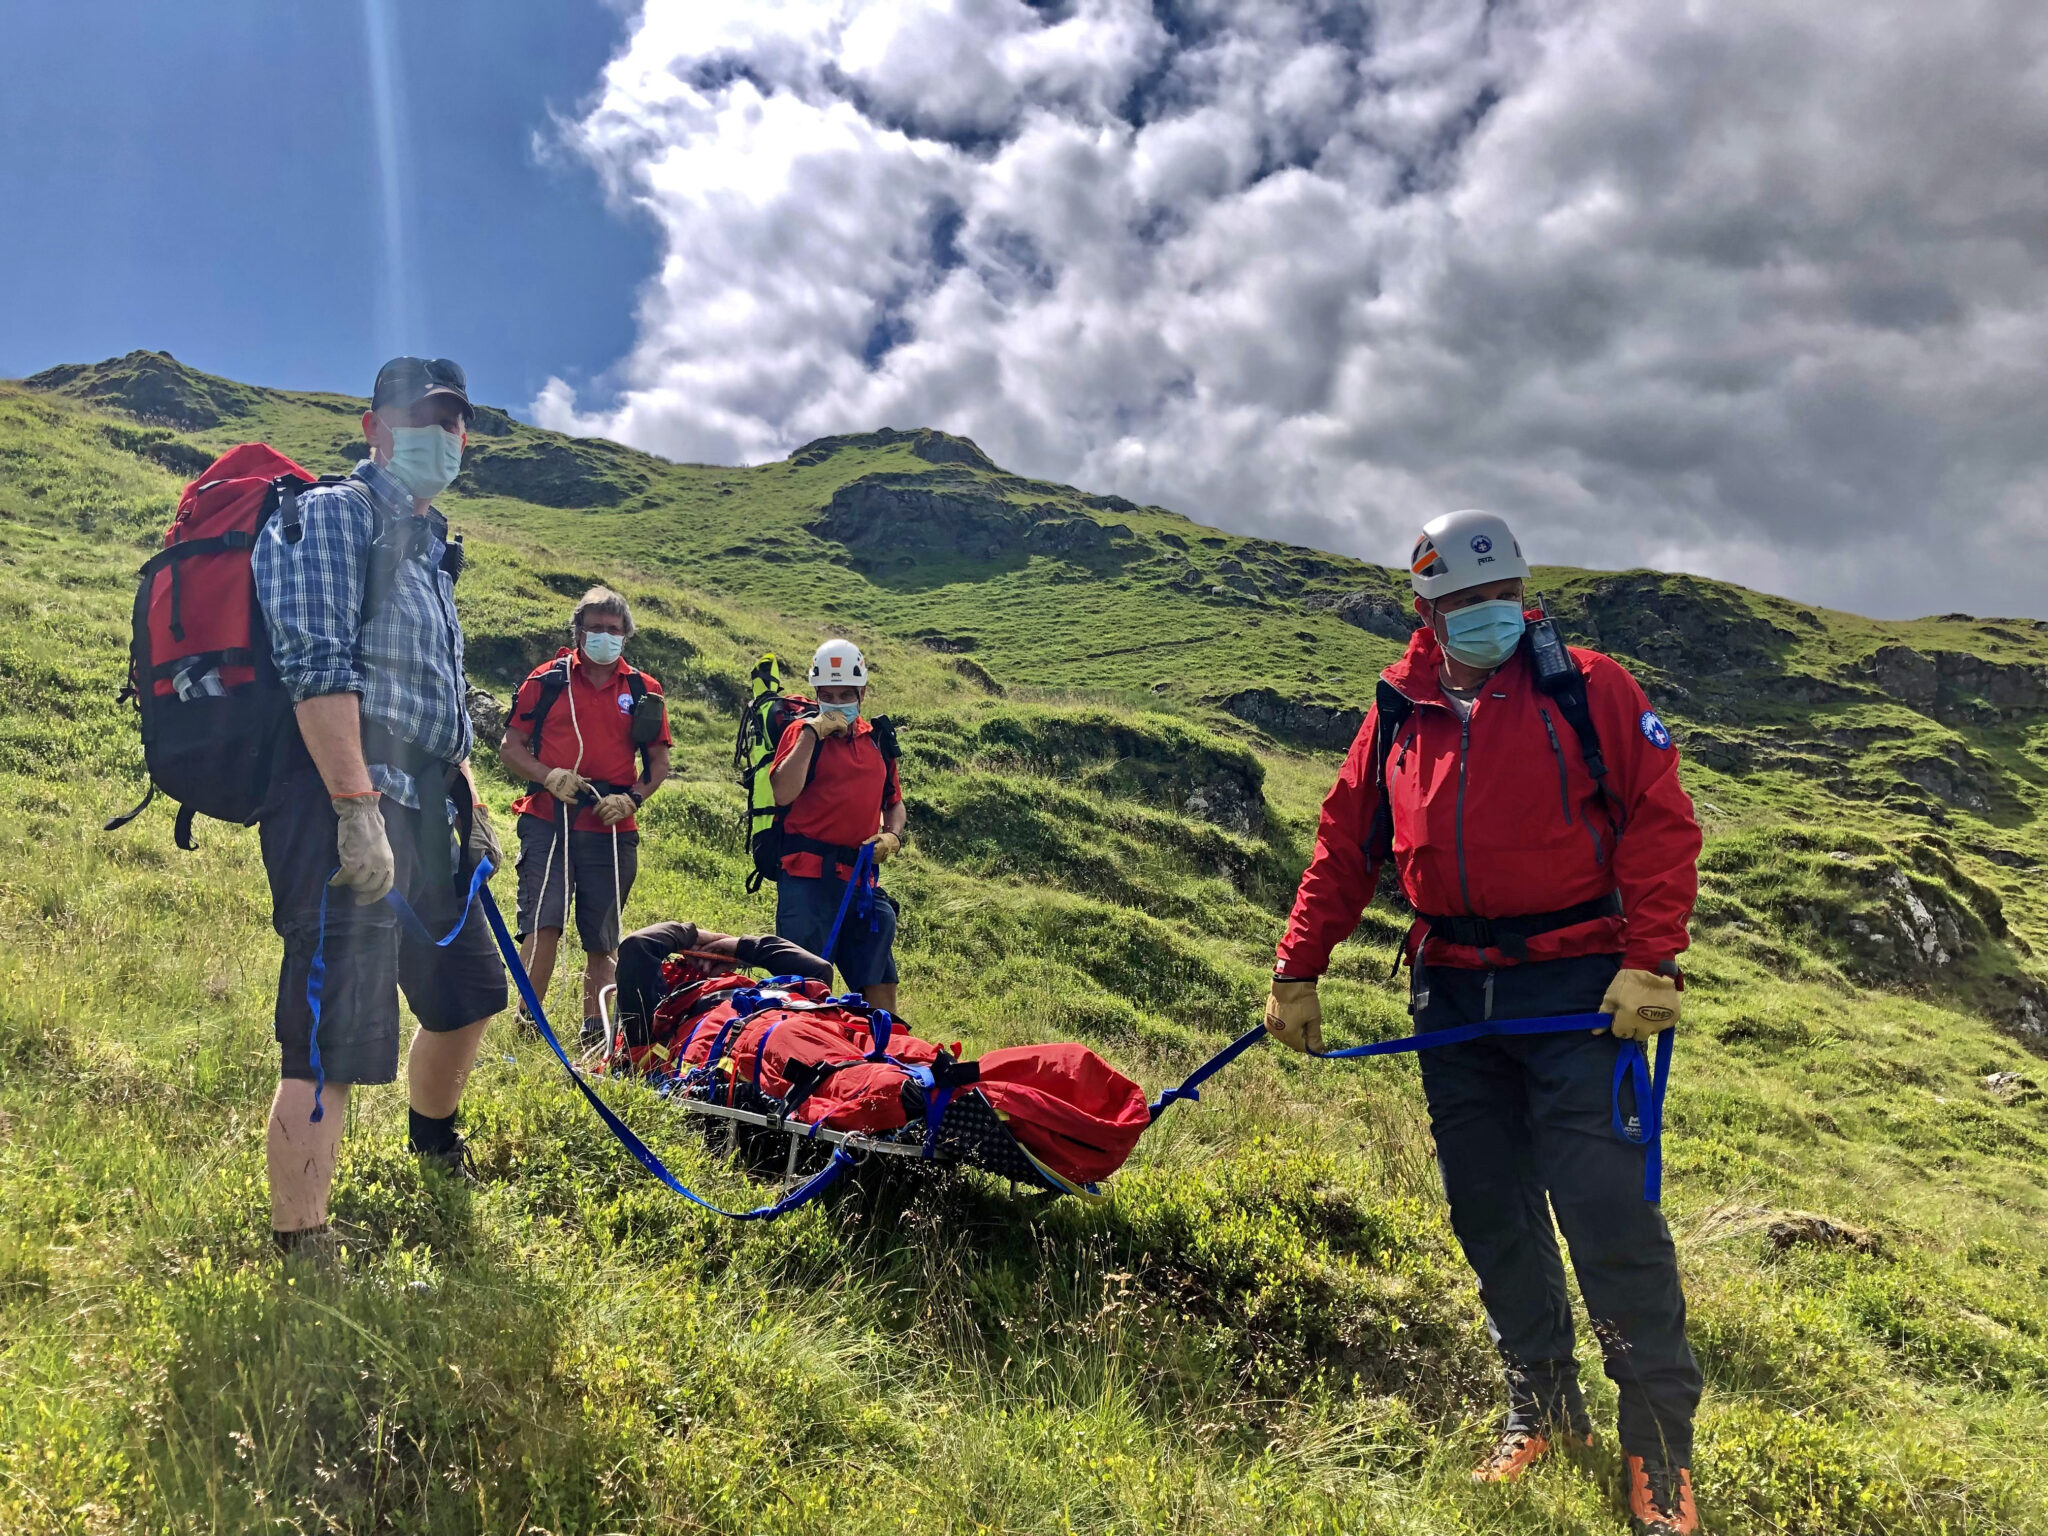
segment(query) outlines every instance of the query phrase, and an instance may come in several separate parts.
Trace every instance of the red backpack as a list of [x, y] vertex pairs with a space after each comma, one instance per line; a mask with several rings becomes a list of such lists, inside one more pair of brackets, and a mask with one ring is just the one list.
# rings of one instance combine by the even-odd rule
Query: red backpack
[[189, 851], [195, 814], [240, 824], [253, 823], [264, 801], [275, 757], [291, 721], [291, 701], [274, 668], [251, 567], [256, 537], [274, 514], [285, 518], [288, 538], [299, 523], [297, 496], [311, 485], [345, 483], [348, 477], [316, 477], [265, 443], [251, 443], [232, 448], [184, 489], [162, 550], [145, 562], [133, 611], [130, 676], [120, 697], [137, 705], [149, 788], [139, 805], [104, 824], [109, 832], [132, 821], [160, 791], [180, 804], [175, 830], [177, 845]]

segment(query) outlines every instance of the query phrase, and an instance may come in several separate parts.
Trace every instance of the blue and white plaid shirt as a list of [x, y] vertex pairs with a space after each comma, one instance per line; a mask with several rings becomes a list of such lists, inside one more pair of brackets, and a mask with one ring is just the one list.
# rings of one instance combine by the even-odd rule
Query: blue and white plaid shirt
[[[294, 702], [343, 691], [359, 694], [363, 718], [378, 723], [433, 758], [455, 765], [468, 759], [474, 741], [466, 704], [463, 637], [454, 602], [452, 577], [441, 569], [447, 527], [437, 511], [424, 520], [413, 512], [413, 497], [393, 476], [368, 460], [354, 472], [378, 503], [376, 513], [357, 490], [337, 485], [313, 488], [298, 498], [304, 535], [296, 545], [285, 541], [280, 518], [270, 518], [252, 554], [254, 577], [279, 673]], [[362, 615], [373, 537], [417, 539], [412, 554], [398, 563], [390, 600], [364, 624]], [[419, 808], [413, 776], [391, 765], [370, 762], [373, 785], [404, 806]]]

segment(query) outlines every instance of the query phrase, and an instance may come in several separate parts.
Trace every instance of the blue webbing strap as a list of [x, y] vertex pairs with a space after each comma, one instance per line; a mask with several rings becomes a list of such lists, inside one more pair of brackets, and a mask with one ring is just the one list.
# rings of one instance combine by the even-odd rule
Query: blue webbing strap
[[332, 887], [330, 882], [323, 882], [319, 915], [319, 938], [309, 964], [306, 993], [311, 1019], [308, 1044], [309, 1064], [315, 1075], [315, 1094], [309, 1121], [317, 1124], [325, 1117], [321, 1099], [324, 1086], [324, 1071], [318, 1046], [318, 1034], [321, 1017], [325, 967], [324, 956], [328, 899]]
[[[1658, 1036], [1654, 1077], [1641, 1042], [1621, 1039], [1613, 1076], [1611, 1101], [1613, 1129], [1620, 1138], [1646, 1148], [1644, 1199], [1654, 1203], [1661, 1199], [1662, 1131], [1664, 1105], [1675, 1033], [1667, 1029]], [[1588, 1013], [1524, 1019], [1481, 1021], [1338, 1050], [1310, 1054], [1325, 1060], [1346, 1060], [1415, 1052], [1497, 1036], [1528, 1036], [1605, 1029], [1613, 1022], [1610, 1014]], [[1182, 1100], [1199, 1100], [1199, 1086], [1270, 1034], [1261, 1022], [1196, 1069], [1179, 1085], [1164, 1091], [1148, 1108], [1153, 1122], [1169, 1105]], [[1621, 1088], [1625, 1078], [1631, 1081], [1637, 1113], [1625, 1119], [1621, 1110]]]
[[770, 1220], [810, 1202], [839, 1180], [856, 1161], [844, 1146], [836, 1147], [829, 1164], [773, 1204], [739, 1212], [726, 1210], [700, 1197], [676, 1180], [657, 1156], [600, 1098], [573, 1066], [551, 1028], [496, 903], [487, 890], [482, 893], [483, 908], [516, 987], [540, 1035], [549, 1046], [576, 1087], [628, 1152], [652, 1175], [673, 1192], [713, 1213], [737, 1220]]
[[[1664, 1110], [1675, 1031], [1666, 1028], [1657, 1038], [1654, 1075], [1639, 1041], [1626, 1041], [1616, 1060], [1611, 1090], [1612, 1116], [1615, 1129], [1626, 1141], [1646, 1146], [1645, 1199], [1654, 1203], [1661, 1200], [1662, 1132]], [[1636, 1113], [1624, 1119], [1621, 1108], [1621, 1091], [1624, 1078], [1630, 1078]]]
[[871, 905], [874, 883], [873, 844], [862, 844], [850, 874], [828, 939], [820, 957], [828, 962], [832, 961], [838, 939], [850, 907], [854, 907], [856, 892], [860, 892], [861, 900], [858, 910], [865, 913]]
[[924, 1102], [925, 1134], [920, 1155], [927, 1160], [933, 1158], [945, 1112], [957, 1090], [953, 1085], [942, 1087], [936, 1086], [936, 1073], [931, 1066], [909, 1066], [891, 1059], [904, 1073], [921, 1088]]
[[753, 1084], [756, 1089], [760, 1090], [766, 1045], [782, 1020], [778, 1020], [766, 1029], [757, 1045], [757, 1049], [753, 1075]]

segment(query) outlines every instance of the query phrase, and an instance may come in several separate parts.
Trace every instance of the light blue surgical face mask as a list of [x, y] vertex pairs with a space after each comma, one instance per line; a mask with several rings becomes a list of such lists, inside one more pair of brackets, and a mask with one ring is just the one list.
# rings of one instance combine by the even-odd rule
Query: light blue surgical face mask
[[857, 702], [841, 704], [829, 703], [821, 703], [820, 708], [821, 712], [830, 712], [838, 714], [851, 723], [858, 718], [861, 705]]
[[462, 435], [437, 426], [392, 428], [393, 447], [391, 457], [384, 467], [416, 498], [429, 500], [448, 488], [459, 473], [463, 447]]
[[586, 658], [594, 665], [607, 666], [619, 660], [623, 650], [624, 636], [601, 632], [585, 632], [582, 637], [581, 647]]
[[1504, 663], [1513, 652], [1526, 627], [1520, 602], [1505, 599], [1480, 602], [1454, 610], [1441, 610], [1443, 650], [1455, 660], [1474, 668], [1493, 669]]

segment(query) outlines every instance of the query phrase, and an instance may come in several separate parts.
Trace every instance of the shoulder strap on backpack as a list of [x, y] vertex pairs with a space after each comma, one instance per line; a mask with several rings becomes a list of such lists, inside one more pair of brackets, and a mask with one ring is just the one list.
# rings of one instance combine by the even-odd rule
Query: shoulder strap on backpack
[[1523, 642], [1538, 691], [1550, 699], [1570, 726], [1580, 747], [1582, 759], [1614, 822], [1617, 836], [1625, 825], [1625, 810], [1607, 784], [1608, 771], [1596, 726], [1590, 711], [1586, 675], [1557, 633], [1554, 619], [1544, 617], [1529, 626]]
[[1372, 782], [1380, 797], [1365, 843], [1368, 860], [1376, 866], [1384, 862], [1392, 852], [1394, 829], [1386, 766], [1399, 731], [1412, 712], [1412, 702], [1382, 677], [1375, 686], [1375, 735], [1372, 758]]
[[539, 695], [532, 710], [520, 719], [531, 722], [527, 750], [537, 757], [539, 752], [541, 731], [547, 717], [568, 682], [571, 658], [561, 657], [550, 663], [541, 675]]

